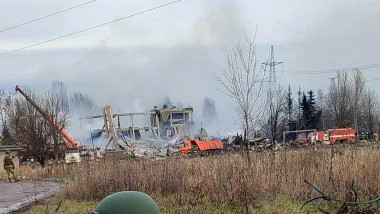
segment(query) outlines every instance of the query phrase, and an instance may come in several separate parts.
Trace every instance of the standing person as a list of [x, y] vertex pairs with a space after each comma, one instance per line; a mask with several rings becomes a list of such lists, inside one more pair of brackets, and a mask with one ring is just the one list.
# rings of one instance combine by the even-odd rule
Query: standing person
[[5, 170], [6, 170], [8, 177], [9, 182], [11, 182], [11, 178], [12, 176], [16, 183], [18, 180], [15, 175], [14, 171], [15, 167], [9, 151], [6, 151], [6, 154], [4, 158], [4, 162], [3, 165]]

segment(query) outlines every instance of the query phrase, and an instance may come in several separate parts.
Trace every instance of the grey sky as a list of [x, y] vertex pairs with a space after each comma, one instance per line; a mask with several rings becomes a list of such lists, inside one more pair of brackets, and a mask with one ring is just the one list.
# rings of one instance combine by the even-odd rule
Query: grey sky
[[[81, 91], [91, 94], [100, 106], [110, 104], [117, 110], [124, 112], [146, 110], [168, 95], [173, 101], [195, 106], [200, 116], [203, 99], [209, 97], [215, 100], [222, 129], [230, 129], [235, 118], [233, 103], [217, 90], [218, 84], [213, 78], [226, 64], [226, 58], [235, 42], [244, 40], [244, 33], [252, 36], [257, 25], [257, 43], [258, 59], [260, 63], [266, 61], [271, 43], [275, 46], [276, 59], [284, 62], [284, 66], [278, 67], [279, 82], [284, 85], [290, 84], [297, 89], [299, 85], [304, 90], [327, 88], [332, 74], [308, 75], [288, 71], [320, 70], [379, 63], [380, 25], [380, 1], [372, 0], [320, 0], [288, 1], [272, 0], [262, 1], [242, 0], [238, 1], [226, 0], [185, 0], [179, 3], [145, 14], [71, 37], [8, 55], [0, 56], [0, 87], [12, 89], [15, 84], [19, 84], [40, 89], [47, 88], [52, 80], [60, 80], [67, 84], [70, 91]], [[133, 1], [111, 0], [99, 0], [94, 3], [53, 17], [0, 34], [0, 53], [56, 37], [156, 6], [168, 2], [163, 0], [151, 1], [147, 0]], [[31, 0], [25, 1], [15, 0], [13, 1], [0, 1], [0, 30], [7, 27], [85, 2], [70, 0], [63, 1]], [[380, 78], [379, 70], [365, 70], [366, 79]], [[369, 86], [379, 90], [379, 82], [370, 82]]]

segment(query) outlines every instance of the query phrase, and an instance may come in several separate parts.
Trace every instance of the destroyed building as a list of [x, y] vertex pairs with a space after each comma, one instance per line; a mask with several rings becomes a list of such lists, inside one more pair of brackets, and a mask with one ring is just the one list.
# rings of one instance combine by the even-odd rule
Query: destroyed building
[[192, 130], [194, 126], [193, 117], [193, 107], [185, 108], [177, 108], [174, 106], [170, 108], [166, 108], [158, 109], [156, 105], [151, 112], [151, 125], [154, 136], [160, 139], [169, 139], [175, 137], [183, 138], [192, 135]]
[[[103, 129], [92, 131], [91, 137], [98, 137], [104, 132], [107, 139], [108, 139], [106, 145], [102, 145], [104, 150], [124, 150], [131, 154], [143, 152], [153, 152], [147, 149], [165, 150], [169, 143], [175, 143], [176, 140], [187, 138], [193, 135], [192, 131], [194, 126], [193, 117], [193, 107], [183, 108], [178, 108], [174, 106], [169, 108], [164, 105], [162, 109], [155, 106], [150, 112], [126, 113], [112, 113], [111, 106], [107, 106], [102, 110], [104, 114], [86, 117], [80, 119], [88, 119], [103, 118], [104, 122]], [[137, 122], [141, 117], [150, 119], [150, 126], [139, 126]]]

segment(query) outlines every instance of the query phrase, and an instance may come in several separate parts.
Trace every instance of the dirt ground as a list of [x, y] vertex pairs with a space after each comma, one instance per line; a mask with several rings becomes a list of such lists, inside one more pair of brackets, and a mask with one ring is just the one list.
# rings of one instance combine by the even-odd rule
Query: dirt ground
[[46, 181], [38, 181], [32, 182], [23, 181], [15, 183], [6, 183], [0, 182], [0, 214], [7, 213], [18, 210], [40, 200], [50, 197], [60, 192], [61, 188], [62, 188], [62, 184], [54, 182]]

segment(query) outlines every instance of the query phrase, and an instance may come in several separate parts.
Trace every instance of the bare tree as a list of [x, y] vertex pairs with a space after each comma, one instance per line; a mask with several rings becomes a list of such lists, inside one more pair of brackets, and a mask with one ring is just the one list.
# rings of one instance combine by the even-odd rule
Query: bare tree
[[86, 115], [90, 115], [96, 113], [97, 107], [93, 98], [87, 94], [80, 92], [74, 92], [70, 97], [70, 107], [71, 113], [78, 115], [82, 115], [82, 116]]
[[268, 101], [266, 109], [266, 116], [265, 114], [262, 128], [263, 126], [263, 132], [270, 140], [273, 144], [281, 137], [281, 133], [286, 130], [287, 115], [286, 114], [287, 99], [286, 92], [283, 87], [280, 86], [276, 92], [271, 97]]
[[7, 126], [7, 113], [6, 115], [7, 109], [7, 103], [9, 103], [12, 99], [12, 97], [8, 93], [3, 90], [0, 90], [0, 125], [1, 129], [0, 144], [7, 145], [13, 144], [14, 142], [14, 140], [11, 135]]
[[216, 77], [222, 86], [221, 91], [232, 99], [236, 103], [236, 107], [239, 118], [238, 124], [240, 125], [243, 130], [243, 141], [247, 149], [248, 147], [247, 141], [249, 137], [253, 136], [255, 127], [260, 120], [263, 112], [261, 108], [262, 102], [265, 96], [262, 96], [264, 91], [264, 85], [262, 80], [265, 76], [265, 70], [261, 69], [257, 69], [257, 64], [255, 46], [255, 39], [250, 39], [246, 38], [246, 46], [243, 46], [237, 43], [234, 48], [232, 54], [228, 56], [227, 65], [229, 66], [223, 70], [223, 75]]
[[[51, 136], [48, 130], [50, 129], [50, 125], [32, 105], [24, 99], [20, 97], [9, 97], [5, 107], [6, 107], [7, 127], [10, 133], [15, 140], [16, 144], [23, 147], [27, 156], [35, 157], [40, 164], [44, 166], [48, 158], [51, 147], [50, 143]], [[43, 96], [38, 96], [30, 91], [28, 91], [29, 96], [38, 104], [40, 105], [44, 103]]]
[[356, 69], [350, 79], [348, 73], [337, 72], [337, 83], [330, 86], [330, 90], [327, 102], [327, 107], [324, 112], [327, 116], [324, 118], [333, 118], [334, 122], [334, 127], [329, 128], [341, 128], [350, 127], [354, 128], [359, 132], [367, 132], [374, 134], [378, 129], [379, 116], [378, 105], [378, 98], [375, 91], [366, 89], [364, 75], [360, 70]]
[[[37, 111], [31, 103], [24, 99], [24, 97], [11, 95], [7, 97], [7, 101], [3, 105], [3, 121], [6, 121], [6, 127], [12, 137], [17, 145], [22, 146], [25, 150], [26, 156], [32, 157], [36, 158], [39, 163], [44, 166], [47, 159], [53, 158], [57, 161], [60, 153], [64, 147], [64, 142], [59, 132], [68, 124], [68, 116], [70, 111], [65, 87], [63, 83], [59, 82], [53, 82], [51, 91], [38, 94], [26, 89], [26, 92], [29, 96], [45, 113], [44, 115]], [[53, 121], [57, 125], [52, 125], [51, 121]]]
[[45, 97], [43, 105], [45, 107], [47, 114], [52, 118], [50, 118], [57, 126], [50, 125], [49, 129], [52, 139], [53, 148], [54, 156], [55, 161], [58, 161], [60, 152], [65, 147], [64, 140], [60, 133], [68, 124], [68, 120], [70, 112], [70, 108], [69, 101], [67, 93], [67, 89], [63, 82], [57, 81], [53, 81], [52, 84], [51, 90], [45, 94]]
[[374, 134], [378, 128], [379, 118], [379, 103], [378, 98], [374, 90], [367, 90], [365, 93], [361, 107], [362, 111], [361, 110], [362, 122], [362, 128], [368, 131], [372, 134]]
[[322, 130], [325, 130], [326, 123], [325, 116], [325, 109], [326, 111], [325, 104], [325, 97], [323, 91], [324, 90], [319, 90], [317, 91], [318, 97], [318, 106], [320, 110], [321, 114], [321, 118], [322, 126], [321, 125]]
[[352, 110], [353, 112], [354, 126], [357, 133], [358, 135], [359, 116], [360, 118], [361, 112], [360, 105], [361, 105], [363, 98], [363, 94], [365, 89], [365, 85], [363, 73], [360, 70], [356, 69], [353, 75], [353, 83], [352, 88], [353, 86], [352, 93], [352, 99], [353, 97], [352, 104], [353, 108]]
[[336, 127], [339, 128], [351, 127], [354, 123], [352, 115], [353, 115], [352, 94], [352, 85], [349, 78], [348, 74], [345, 72], [337, 72], [337, 83], [331, 84], [329, 91], [329, 95], [327, 99], [327, 105], [331, 116], [333, 117]]

